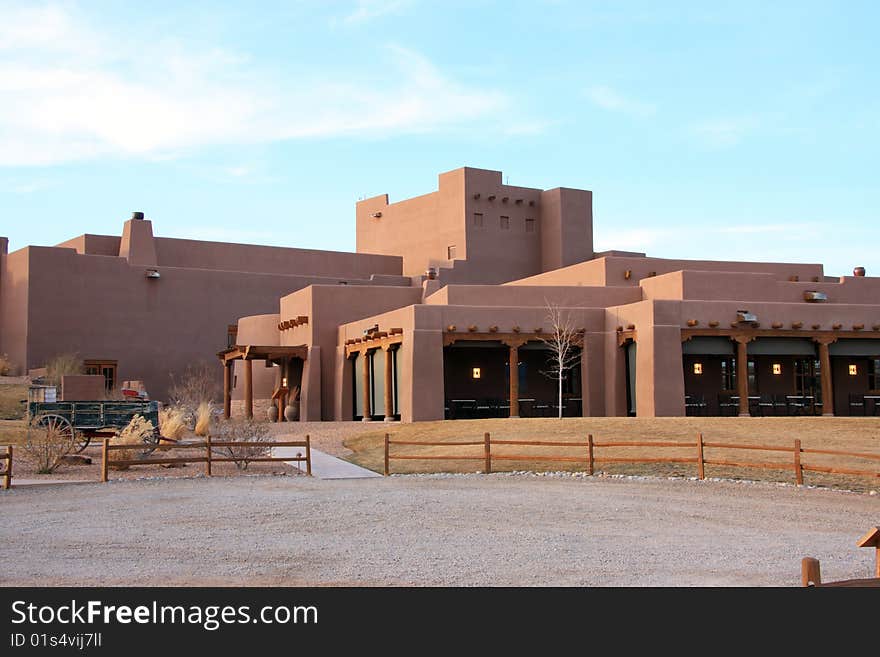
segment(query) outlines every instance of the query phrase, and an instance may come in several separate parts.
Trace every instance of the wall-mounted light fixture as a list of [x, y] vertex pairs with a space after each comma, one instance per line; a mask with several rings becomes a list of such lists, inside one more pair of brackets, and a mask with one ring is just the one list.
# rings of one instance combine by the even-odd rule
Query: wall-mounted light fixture
[[284, 377], [283, 376], [281, 385], [286, 388], [287, 386], [287, 377]]
[[475, 379], [480, 379], [481, 377], [481, 368], [477, 367], [473, 367], [475, 368], [472, 368], [472, 378]]
[[858, 374], [858, 368], [856, 364], [850, 364], [848, 368], [849, 374], [851, 376], [857, 376]]
[[782, 371], [782, 365], [779, 363], [776, 363], [772, 364], [772, 371], [773, 375], [781, 375]]
[[159, 271], [154, 269], [147, 269], [145, 273], [145, 278], [152, 279], [159, 279], [161, 276]]
[[702, 375], [703, 373], [703, 367], [702, 363], [697, 362], [693, 364], [693, 373], [696, 375]]

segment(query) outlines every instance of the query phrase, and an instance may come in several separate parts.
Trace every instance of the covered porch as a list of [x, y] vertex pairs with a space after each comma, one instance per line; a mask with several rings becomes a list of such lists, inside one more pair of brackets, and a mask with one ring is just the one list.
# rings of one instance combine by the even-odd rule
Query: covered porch
[[278, 409], [278, 421], [284, 421], [284, 408], [291, 401], [296, 401], [291, 395], [292, 391], [296, 395], [301, 388], [302, 382], [303, 364], [307, 357], [308, 349], [306, 345], [289, 346], [242, 345], [235, 345], [217, 354], [224, 368], [223, 399], [224, 418], [229, 419], [231, 415], [231, 402], [233, 379], [233, 369], [236, 361], [242, 361], [244, 370], [244, 415], [249, 419], [253, 418], [254, 399], [253, 374], [253, 361], [263, 361], [279, 367], [279, 375], [272, 397]]
[[880, 394], [875, 387], [879, 385], [876, 375], [880, 359], [880, 340], [857, 338], [849, 334], [751, 330], [707, 335], [694, 332], [683, 334], [682, 355], [685, 392], [685, 414], [693, 416], [738, 416], [856, 415], [880, 413]]
[[[549, 376], [551, 349], [536, 336], [525, 336], [521, 334], [501, 335], [475, 335], [446, 333], [443, 358], [444, 382], [444, 406], [446, 419], [468, 419], [494, 417], [554, 417], [559, 414], [558, 379]], [[578, 363], [568, 369], [563, 379], [562, 414], [567, 417], [582, 416], [580, 368], [580, 346], [576, 346]]]
[[403, 341], [403, 328], [392, 328], [387, 331], [369, 331], [361, 338], [347, 341], [345, 346], [346, 356], [352, 363], [352, 415], [355, 420], [368, 421], [376, 420], [391, 421], [400, 421], [398, 359], [398, 354]]

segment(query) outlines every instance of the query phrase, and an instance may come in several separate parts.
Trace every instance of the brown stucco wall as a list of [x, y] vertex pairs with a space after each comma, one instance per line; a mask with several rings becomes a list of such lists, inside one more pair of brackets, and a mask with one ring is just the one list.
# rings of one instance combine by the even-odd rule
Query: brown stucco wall
[[[280, 299], [280, 318], [285, 319], [303, 315], [309, 318], [308, 324], [282, 333], [282, 344], [289, 345], [303, 344], [319, 348], [321, 393], [319, 404], [312, 409], [313, 415], [320, 408], [320, 415], [311, 419], [334, 419], [338, 405], [337, 396], [341, 392], [335, 382], [335, 373], [337, 369], [339, 326], [393, 308], [408, 306], [421, 301], [421, 288], [390, 287], [314, 285]], [[311, 373], [314, 363], [309, 361], [304, 376], [317, 376]], [[382, 331], [391, 326], [383, 326]]]
[[278, 299], [296, 289], [325, 280], [320, 277], [273, 274], [251, 274], [158, 266], [160, 280], [146, 279], [144, 266], [133, 266], [118, 257], [79, 255], [71, 249], [30, 247], [11, 255], [4, 281], [4, 348], [30, 368], [39, 367], [58, 353], [76, 352], [85, 359], [111, 359], [119, 362], [118, 380], [143, 379], [152, 397], [162, 399], [166, 396], [171, 372], [182, 373], [188, 365], [198, 361], [215, 362], [214, 354], [226, 345], [226, 325], [236, 323], [238, 318], [278, 308]]
[[104, 376], [100, 375], [64, 375], [61, 381], [61, 390], [60, 401], [77, 401], [100, 400], [104, 398], [106, 393]]
[[29, 249], [24, 249], [0, 256], [0, 353], [7, 354], [20, 373], [26, 373], [28, 368], [28, 323], [29, 295], [28, 283], [30, 266]]
[[[440, 268], [440, 279], [445, 282], [496, 284], [537, 274], [548, 269], [592, 258], [592, 197], [589, 191], [568, 189], [542, 190], [502, 184], [502, 172], [467, 167], [440, 174], [436, 192], [390, 204], [386, 194], [357, 203], [357, 251], [365, 253], [404, 254], [404, 274], [420, 277], [429, 266]], [[526, 219], [532, 220], [533, 231], [527, 230]], [[475, 214], [481, 214], [481, 225], [476, 223]], [[455, 252], [450, 258], [450, 247], [455, 247]]]

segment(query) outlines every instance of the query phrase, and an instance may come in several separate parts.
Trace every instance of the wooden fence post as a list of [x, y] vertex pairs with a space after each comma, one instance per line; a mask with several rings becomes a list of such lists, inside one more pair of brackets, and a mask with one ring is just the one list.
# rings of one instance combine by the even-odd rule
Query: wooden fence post
[[390, 437], [388, 433], [386, 433], [384, 439], [384, 476], [389, 476], [389, 441]]
[[821, 584], [821, 580], [820, 563], [817, 559], [809, 557], [802, 558], [802, 586], [807, 587], [813, 585], [817, 585]]
[[704, 462], [704, 455], [703, 434], [699, 432], [698, 436], [697, 447], [697, 455], [698, 477], [701, 481], [705, 479]]
[[592, 434], [588, 434], [588, 472], [589, 476], [594, 474], [594, 449], [593, 438]]
[[801, 462], [801, 439], [795, 439], [794, 444], [794, 466], [797, 485], [803, 485], [803, 470]]
[[488, 431], [484, 435], [484, 443], [485, 465], [485, 473], [490, 475], [491, 471], [491, 460], [490, 439], [490, 435]]
[[105, 437], [102, 441], [102, 454], [101, 477], [101, 482], [105, 484], [108, 480], [108, 464], [109, 450], [108, 450], [110, 439]]
[[307, 475], [312, 476], [311, 454], [310, 445], [310, 437], [307, 433], [305, 441], [306, 443], [306, 457]]
[[13, 462], [13, 445], [6, 446], [6, 465], [4, 477], [4, 489], [8, 490], [11, 486]]
[[211, 437], [209, 433], [205, 438], [206, 454], [205, 474], [209, 477], [212, 476], [212, 460]]

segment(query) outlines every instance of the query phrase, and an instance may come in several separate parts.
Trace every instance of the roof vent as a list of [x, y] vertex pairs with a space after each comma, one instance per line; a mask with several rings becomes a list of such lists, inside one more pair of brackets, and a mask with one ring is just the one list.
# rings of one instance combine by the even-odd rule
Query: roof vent
[[132, 215], [131, 219], [136, 220], [143, 220], [144, 218], [144, 212], [138, 211], [134, 212], [132, 212]]
[[758, 321], [758, 319], [756, 315], [746, 310], [737, 310], [737, 321], [741, 323], [754, 323]]
[[819, 303], [827, 301], [827, 294], [817, 291], [804, 291], [804, 301], [812, 303]]

